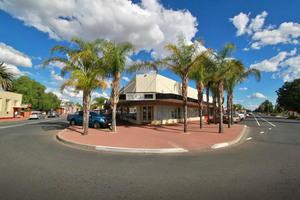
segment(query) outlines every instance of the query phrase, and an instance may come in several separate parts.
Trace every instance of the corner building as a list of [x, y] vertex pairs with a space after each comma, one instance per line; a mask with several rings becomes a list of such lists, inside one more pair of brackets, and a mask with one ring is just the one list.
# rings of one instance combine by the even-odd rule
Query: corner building
[[[135, 124], [143, 124], [145, 123], [157, 125], [162, 124], [168, 124], [172, 123], [183, 122], [184, 118], [183, 112], [182, 89], [182, 84], [173, 80], [158, 74], [138, 74], [124, 87], [120, 90], [120, 96], [118, 112], [121, 118]], [[199, 120], [199, 118], [198, 93], [196, 89], [188, 87], [188, 100], [187, 104], [188, 108], [188, 120]], [[206, 101], [206, 95], [203, 95], [204, 105], [203, 114], [207, 120]]]

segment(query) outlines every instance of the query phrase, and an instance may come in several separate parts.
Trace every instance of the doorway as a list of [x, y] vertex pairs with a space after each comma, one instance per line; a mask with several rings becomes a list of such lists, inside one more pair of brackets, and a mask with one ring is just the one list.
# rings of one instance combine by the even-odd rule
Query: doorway
[[142, 117], [141, 115], [142, 122], [151, 122], [152, 120], [153, 111], [153, 107], [151, 106], [142, 106]]

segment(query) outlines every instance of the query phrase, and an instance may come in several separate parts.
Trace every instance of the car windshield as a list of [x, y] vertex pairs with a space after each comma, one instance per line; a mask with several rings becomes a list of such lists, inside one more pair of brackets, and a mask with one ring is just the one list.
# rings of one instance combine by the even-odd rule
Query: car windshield
[[30, 115], [37, 115], [39, 113], [33, 113]]
[[100, 113], [96, 112], [90, 112], [94, 115], [92, 116], [99, 117], [104, 117], [104, 115]]

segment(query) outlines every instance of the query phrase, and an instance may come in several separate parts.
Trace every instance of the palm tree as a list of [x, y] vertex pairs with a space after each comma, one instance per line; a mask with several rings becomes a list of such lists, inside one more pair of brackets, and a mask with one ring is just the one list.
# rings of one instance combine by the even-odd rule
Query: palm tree
[[92, 102], [96, 102], [93, 104], [95, 108], [100, 107], [98, 106], [104, 105], [107, 100], [105, 97], [98, 97], [92, 100], [94, 101]]
[[[207, 82], [210, 76], [209, 75], [209, 66], [207, 63], [209, 59], [207, 56], [203, 56], [203, 59], [199, 60], [194, 66], [190, 72], [189, 75], [190, 78], [196, 82], [196, 86], [198, 93], [198, 103], [199, 109], [200, 125], [200, 129], [202, 129], [202, 125], [203, 107], [203, 99], [204, 83]], [[209, 106], [209, 101], [207, 101], [208, 103]]]
[[110, 101], [110, 103], [112, 110], [112, 132], [116, 132], [116, 113], [117, 105], [119, 101], [119, 92], [120, 88], [119, 84], [121, 77], [122, 73], [125, 72], [125, 64], [126, 58], [132, 51], [133, 53], [135, 49], [134, 47], [131, 43], [127, 42], [120, 43], [116, 45], [110, 42], [106, 42], [102, 49], [102, 51], [104, 58], [104, 62], [106, 69], [107, 75], [112, 78], [113, 78], [112, 85]]
[[88, 134], [89, 117], [89, 113], [91, 100], [91, 91], [99, 88], [106, 89], [107, 85], [104, 81], [105, 74], [105, 70], [103, 68], [102, 60], [98, 56], [101, 49], [101, 45], [105, 42], [98, 39], [90, 43], [86, 42], [75, 36], [71, 41], [78, 47], [76, 49], [72, 49], [68, 47], [59, 45], [55, 45], [50, 51], [52, 55], [56, 51], [65, 55], [67, 57], [54, 57], [46, 59], [43, 63], [43, 70], [49, 62], [61, 62], [64, 66], [61, 70], [61, 75], [64, 76], [68, 73], [72, 73], [70, 77], [61, 87], [61, 92], [66, 86], [71, 86], [75, 87], [75, 91], [83, 91], [83, 125], [84, 135]]
[[233, 123], [233, 100], [234, 90], [235, 86], [243, 82], [251, 76], [254, 76], [257, 81], [260, 81], [261, 77], [261, 72], [257, 69], [246, 69], [242, 61], [233, 59], [228, 64], [236, 68], [236, 70], [230, 74], [226, 81], [225, 82], [225, 87], [227, 91], [227, 101], [228, 121], [228, 127], [230, 128]]
[[159, 67], [170, 69], [177, 75], [182, 78], [182, 93], [184, 116], [184, 132], [187, 132], [187, 92], [189, 75], [189, 71], [193, 68], [197, 68], [196, 65], [204, 59], [211, 50], [207, 50], [199, 53], [199, 48], [202, 44], [202, 39], [197, 39], [191, 44], [187, 45], [183, 35], [180, 35], [177, 40], [177, 44], [167, 44], [165, 47], [166, 50], [170, 52], [170, 55], [165, 58], [161, 60], [158, 59], [153, 62], [148, 61], [144, 62], [137, 61], [136, 63], [128, 68], [127, 72], [130, 73], [143, 69], [144, 70], [154, 69], [152, 70], [158, 71]]
[[217, 84], [218, 92], [218, 97], [217, 95], [218, 100], [218, 104], [219, 122], [219, 133], [223, 133], [223, 113], [224, 93], [224, 81], [228, 75], [229, 74], [231, 73], [233, 67], [227, 63], [230, 61], [229, 58], [232, 57], [232, 54], [235, 50], [235, 45], [234, 45], [230, 43], [226, 43], [223, 47], [219, 52], [219, 53], [215, 55], [215, 72], [214, 79]]
[[181, 35], [178, 39], [177, 44], [168, 44], [164, 47], [170, 52], [170, 55], [164, 59], [163, 59], [162, 63], [168, 68], [172, 69], [173, 73], [177, 75], [182, 78], [182, 96], [183, 100], [184, 120], [184, 131], [186, 134], [187, 130], [187, 92], [189, 76], [188, 76], [190, 69], [199, 63], [209, 51], [204, 51], [200, 53], [198, 52], [199, 48], [202, 44], [202, 40], [198, 39], [191, 44], [190, 45], [186, 44], [185, 38]]
[[3, 90], [10, 90], [12, 88], [12, 84], [13, 76], [12, 74], [6, 71], [6, 67], [4, 66], [4, 62], [0, 63], [0, 83]]

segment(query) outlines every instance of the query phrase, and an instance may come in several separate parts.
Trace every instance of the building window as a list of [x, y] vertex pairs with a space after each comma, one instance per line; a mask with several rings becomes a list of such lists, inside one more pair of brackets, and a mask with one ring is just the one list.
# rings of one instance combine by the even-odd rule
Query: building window
[[17, 106], [19, 106], [19, 100], [15, 100], [14, 103], [15, 108]]
[[5, 111], [11, 111], [11, 100], [10, 99], [6, 99], [6, 102]]
[[153, 94], [145, 94], [144, 97], [144, 99], [153, 99]]

